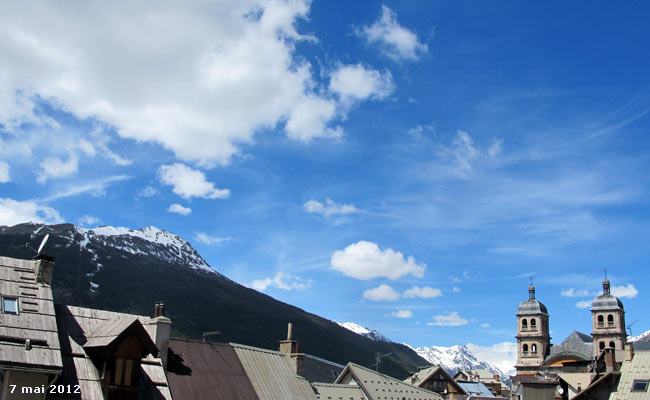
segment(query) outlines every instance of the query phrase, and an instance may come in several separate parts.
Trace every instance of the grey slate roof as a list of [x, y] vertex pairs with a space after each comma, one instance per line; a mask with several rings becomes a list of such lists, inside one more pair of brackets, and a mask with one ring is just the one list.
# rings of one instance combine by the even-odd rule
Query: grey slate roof
[[532, 298], [520, 303], [516, 315], [544, 314], [548, 314], [546, 306], [535, 298]]
[[305, 354], [303, 361], [303, 371], [301, 376], [308, 380], [310, 382], [333, 383], [345, 367], [342, 365], [314, 356], [307, 354]]
[[[37, 283], [35, 275], [37, 261], [0, 257], [0, 295], [18, 299], [18, 315], [8, 314], [0, 314], [0, 350], [1, 358], [0, 365], [4, 367], [11, 366], [56, 371], [61, 369], [63, 365], [60, 350], [60, 343], [57, 330], [51, 287], [43, 283]], [[26, 350], [25, 339], [31, 339], [32, 345], [31, 350]]]
[[610, 294], [601, 294], [592, 302], [592, 306], [591, 311], [603, 310], [624, 310], [622, 302], [616, 297]]
[[443, 398], [438, 394], [409, 384], [359, 365], [350, 362], [335, 383], [342, 383], [349, 373], [355, 382], [363, 391], [366, 396], [369, 400], [401, 400], [405, 397], [412, 400], [439, 400]]
[[334, 384], [318, 383], [311, 384], [316, 392], [317, 399], [322, 400], [368, 400], [360, 387], [355, 385]]
[[591, 336], [574, 330], [562, 343], [551, 346], [549, 355], [545, 358], [548, 360], [561, 354], [573, 355], [581, 358], [585, 360], [589, 360], [592, 358], [593, 344], [593, 340]]
[[[149, 321], [149, 317], [87, 308], [61, 305], [57, 304], [55, 308], [63, 361], [63, 372], [56, 384], [71, 385], [81, 385], [81, 395], [66, 394], [66, 399], [99, 399], [103, 398], [100, 380], [101, 371], [94, 365], [83, 346], [93, 332], [106, 332], [111, 321], [116, 322], [123, 320], [138, 321], [144, 325]], [[156, 400], [172, 400], [161, 359], [150, 356], [142, 360], [141, 371], [145, 386], [144, 398]]]
[[289, 364], [285, 359], [286, 355], [280, 352], [262, 349], [254, 347], [236, 344], [231, 344], [235, 351], [244, 369], [254, 388], [257, 395], [260, 400], [316, 400], [316, 396], [308, 381], [305, 379], [296, 375], [295, 371], [290, 368]]
[[650, 351], [635, 351], [634, 358], [630, 361], [624, 362], [621, 369], [621, 374], [616, 392], [613, 392], [610, 396], [609, 400], [650, 400], [650, 388], [645, 392], [632, 392], [631, 390], [633, 381], [636, 379], [650, 379]]

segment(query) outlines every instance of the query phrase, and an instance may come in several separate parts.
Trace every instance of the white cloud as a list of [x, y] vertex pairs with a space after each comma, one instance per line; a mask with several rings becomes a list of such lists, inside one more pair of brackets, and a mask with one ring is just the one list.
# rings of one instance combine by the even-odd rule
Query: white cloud
[[396, 318], [407, 319], [407, 318], [411, 318], [413, 315], [412, 311], [408, 310], [399, 310], [395, 312], [392, 312], [391, 315]]
[[452, 288], [452, 292], [455, 293], [460, 293], [461, 291], [461, 289], [459, 287], [455, 286]]
[[638, 291], [633, 284], [629, 284], [626, 286], [612, 286], [611, 288], [611, 292], [614, 296], [619, 297], [624, 297], [633, 298], [637, 296], [638, 292]]
[[115, 176], [110, 176], [86, 183], [75, 184], [67, 187], [64, 189], [44, 199], [46, 201], [50, 201], [79, 195], [87, 193], [95, 197], [97, 197], [105, 195], [106, 189], [111, 184], [129, 179], [131, 177], [124, 175], [117, 175]]
[[85, 215], [77, 219], [77, 221], [78, 225], [86, 227], [90, 227], [95, 226], [100, 222], [100, 219], [96, 217], [88, 215]]
[[473, 161], [482, 153], [474, 146], [474, 142], [468, 133], [458, 129], [457, 135], [453, 140], [450, 146], [441, 148], [440, 154], [443, 158], [452, 160], [455, 165], [452, 172], [461, 177], [468, 177], [473, 169]]
[[398, 300], [400, 296], [398, 292], [394, 290], [390, 285], [382, 284], [376, 288], [365, 290], [363, 293], [363, 298], [373, 301], [394, 301]]
[[143, 197], [151, 197], [158, 193], [157, 189], [151, 186], [145, 186], [138, 194], [138, 196]]
[[294, 275], [278, 271], [273, 278], [267, 278], [253, 281], [251, 287], [256, 290], [260, 291], [264, 291], [270, 287], [273, 287], [284, 290], [294, 290], [292, 289], [303, 290], [309, 288], [314, 283], [310, 280], [304, 280]]
[[391, 279], [396, 279], [408, 274], [411, 274], [417, 277], [423, 277], [426, 266], [425, 264], [417, 264], [412, 256], [408, 256], [406, 260], [401, 252], [397, 252], [389, 248], [385, 250], [381, 250], [378, 245], [372, 242], [360, 241], [346, 247], [344, 250], [338, 250], [333, 253], [331, 257], [331, 267], [342, 272], [346, 275], [358, 279], [365, 280], [380, 277], [385, 277]]
[[490, 328], [490, 324], [488, 323], [484, 323], [480, 325], [482, 328]]
[[488, 155], [493, 158], [494, 157], [500, 153], [501, 153], [502, 149], [503, 140], [501, 139], [494, 139], [492, 144], [491, 145], [488, 149]]
[[203, 172], [191, 168], [181, 163], [175, 163], [171, 165], [164, 165], [159, 168], [158, 172], [160, 180], [163, 184], [173, 186], [172, 191], [178, 195], [186, 199], [194, 197], [199, 197], [208, 199], [225, 198], [229, 197], [230, 193], [228, 189], [217, 189], [212, 182], [208, 182]]
[[10, 174], [10, 166], [6, 162], [0, 161], [0, 183], [6, 183], [11, 181]]
[[380, 45], [383, 53], [394, 60], [414, 60], [418, 59], [420, 53], [426, 53], [428, 50], [427, 46], [419, 41], [416, 34], [398, 23], [394, 12], [386, 6], [382, 6], [382, 13], [379, 19], [371, 26], [364, 27], [357, 32], [358, 35], [364, 38], [370, 43], [376, 43]]
[[468, 320], [461, 317], [457, 311], [452, 312], [445, 315], [437, 315], [432, 317], [436, 321], [427, 323], [427, 325], [436, 326], [460, 326], [468, 324]]
[[229, 241], [232, 238], [228, 237], [224, 237], [212, 236], [202, 232], [198, 232], [196, 235], [196, 240], [204, 244], [209, 245], [220, 245], [225, 242]]
[[63, 161], [60, 157], [48, 157], [40, 164], [41, 168], [41, 171], [37, 179], [38, 183], [45, 183], [48, 178], [61, 178], [69, 176], [77, 172], [78, 170], [78, 160], [76, 156], [70, 155], [67, 161]]
[[12, 226], [21, 223], [27, 222], [48, 223], [61, 223], [63, 220], [57, 211], [53, 208], [41, 205], [33, 201], [18, 201], [7, 198], [0, 198], [0, 225]]
[[310, 200], [304, 203], [303, 207], [307, 212], [312, 213], [320, 214], [327, 218], [331, 216], [351, 214], [360, 212], [353, 204], [339, 204], [327, 198], [324, 204], [318, 201], [314, 200]]
[[592, 301], [588, 300], [584, 301], [580, 301], [576, 303], [576, 307], [579, 308], [587, 308], [591, 307], [592, 303]]
[[415, 127], [411, 128], [407, 131], [408, 134], [416, 137], [420, 137], [426, 132], [435, 132], [435, 126], [433, 123], [430, 125], [416, 125]]
[[563, 290], [561, 293], [561, 296], [566, 297], [583, 297], [590, 296], [590, 295], [589, 291], [585, 290], [576, 290], [573, 288], [571, 288], [567, 290]]
[[364, 100], [369, 98], [378, 99], [382, 99], [388, 96], [394, 89], [392, 76], [388, 70], [383, 73], [372, 69], [367, 69], [361, 64], [355, 65], [342, 65], [332, 73], [329, 88], [330, 91], [340, 96], [342, 100], [346, 103], [357, 100]]
[[469, 343], [465, 346], [479, 359], [485, 361], [507, 374], [514, 375], [514, 367], [517, 357], [517, 344], [514, 342], [503, 342], [488, 346], [482, 346]]
[[[296, 22], [307, 18], [310, 10], [310, 0], [270, 1], [245, 0], [232, 2], [159, 3], [153, 10], [148, 4], [119, 0], [108, 9], [98, 4], [85, 2], [73, 7], [62, 7], [46, 1], [35, 1], [33, 8], [9, 2], [0, 4], [0, 51], [3, 55], [3, 70], [0, 76], [0, 122], [15, 127], [26, 121], [43, 119], [34, 112], [36, 99], [44, 99], [81, 119], [93, 119], [112, 125], [120, 136], [146, 142], [155, 142], [174, 152], [178, 158], [210, 167], [217, 163], [227, 163], [238, 151], [238, 144], [251, 142], [255, 133], [265, 129], [284, 126], [289, 137], [304, 141], [319, 137], [340, 137], [343, 132], [336, 120], [345, 116], [338, 109], [339, 104], [316, 79], [309, 62], [295, 54], [298, 42], [313, 43], [317, 39], [297, 32]], [[409, 45], [412, 33], [396, 24], [390, 12], [384, 22], [368, 32], [384, 29], [383, 36], [401, 57], [412, 58], [410, 47], [422, 50], [427, 48], [416, 41]], [[117, 156], [114, 160], [117, 164], [129, 162]]]
[[186, 216], [187, 215], [188, 215], [192, 212], [191, 208], [185, 207], [179, 204], [174, 203], [169, 206], [167, 210], [168, 212], [175, 213]]
[[406, 290], [403, 295], [406, 298], [412, 298], [416, 297], [423, 298], [434, 298], [439, 297], [443, 295], [441, 290], [436, 288], [432, 288], [427, 286], [423, 287], [414, 286], [410, 289]]

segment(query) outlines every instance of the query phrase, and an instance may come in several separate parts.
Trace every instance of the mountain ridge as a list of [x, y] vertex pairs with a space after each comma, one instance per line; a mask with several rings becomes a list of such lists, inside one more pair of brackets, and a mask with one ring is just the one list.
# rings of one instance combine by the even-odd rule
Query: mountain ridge
[[331, 321], [234, 282], [210, 267], [186, 241], [172, 233], [152, 227], [135, 230], [107, 226], [89, 229], [67, 224], [49, 225], [27, 223], [0, 227], [0, 255], [30, 260], [35, 253], [25, 246], [25, 241], [37, 245], [45, 234], [51, 234], [45, 253], [56, 258], [52, 287], [55, 302], [72, 305], [144, 315], [151, 315], [155, 301], [165, 301], [168, 316], [172, 319], [172, 336], [199, 339], [205, 331], [218, 331], [222, 333], [214, 339], [223, 342], [235, 342], [268, 349], [278, 349], [279, 341], [285, 338], [287, 322], [294, 323], [294, 338], [301, 341], [301, 349], [309, 354], [343, 364], [350, 361], [367, 366], [373, 365], [376, 352], [394, 354], [382, 361], [382, 372], [403, 379], [427, 362], [410, 349], [398, 343], [376, 341], [355, 334]]

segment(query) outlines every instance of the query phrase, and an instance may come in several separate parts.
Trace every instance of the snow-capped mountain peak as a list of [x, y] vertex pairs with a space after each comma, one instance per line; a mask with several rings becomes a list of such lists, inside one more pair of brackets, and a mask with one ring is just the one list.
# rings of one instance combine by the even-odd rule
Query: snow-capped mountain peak
[[122, 227], [102, 226], [91, 229], [76, 227], [76, 232], [82, 236], [80, 246], [84, 248], [95, 242], [134, 254], [151, 255], [166, 260], [180, 258], [185, 265], [193, 269], [216, 273], [189, 243], [178, 236], [167, 231], [150, 226], [135, 230]]
[[449, 347], [440, 346], [422, 347], [415, 349], [416, 353], [434, 365], [440, 365], [453, 375], [460, 370], [474, 370], [483, 369], [488, 371], [493, 375], [498, 375], [502, 381], [507, 381], [509, 377], [506, 373], [484, 361], [478, 359], [467, 346], [456, 345]]
[[364, 336], [377, 341], [392, 342], [388, 338], [375, 330], [371, 330], [353, 322], [347, 322], [341, 323], [337, 322], [337, 324], [359, 335]]

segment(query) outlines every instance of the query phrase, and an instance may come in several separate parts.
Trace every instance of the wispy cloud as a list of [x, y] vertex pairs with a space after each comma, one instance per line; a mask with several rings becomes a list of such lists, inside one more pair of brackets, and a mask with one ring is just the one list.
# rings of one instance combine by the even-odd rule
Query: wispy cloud
[[228, 237], [224, 237], [216, 236], [209, 235], [203, 232], [198, 232], [195, 236], [196, 240], [200, 242], [201, 243], [208, 245], [220, 245], [230, 240], [232, 238]]
[[312, 286], [313, 281], [309, 280], [304, 280], [297, 276], [291, 274], [278, 271], [274, 277], [257, 280], [254, 280], [251, 285], [252, 288], [259, 291], [265, 291], [271, 287], [287, 291], [292, 290], [304, 290]]
[[443, 326], [447, 327], [468, 325], [468, 320], [461, 317], [457, 311], [454, 311], [447, 314], [442, 314], [434, 316], [433, 319], [436, 321], [432, 322], [428, 322], [427, 325], [434, 326]]
[[406, 298], [416, 298], [414, 297], [423, 298], [433, 298], [440, 297], [443, 295], [441, 290], [436, 288], [432, 288], [427, 286], [422, 287], [414, 286], [404, 292], [403, 296]]
[[406, 319], [414, 317], [412, 311], [408, 310], [399, 310], [395, 312], [392, 312], [391, 315], [396, 318]]
[[421, 54], [427, 53], [428, 49], [426, 44], [422, 43], [414, 32], [406, 28], [398, 23], [395, 12], [383, 4], [380, 18], [373, 24], [369, 26], [363, 27], [357, 30], [357, 35], [365, 39], [369, 43], [379, 45], [382, 53], [396, 61], [407, 60], [417, 60]]
[[105, 177], [92, 182], [72, 185], [68, 187], [64, 190], [56, 193], [44, 199], [47, 202], [60, 199], [89, 193], [94, 196], [103, 196], [107, 187], [115, 183], [129, 179], [132, 177], [125, 175], [117, 175], [115, 176]]
[[357, 213], [360, 212], [353, 204], [339, 204], [328, 198], [327, 198], [324, 204], [316, 200], [310, 200], [304, 203], [303, 207], [305, 211], [310, 213], [319, 214], [327, 218], [333, 216], [337, 216]]

